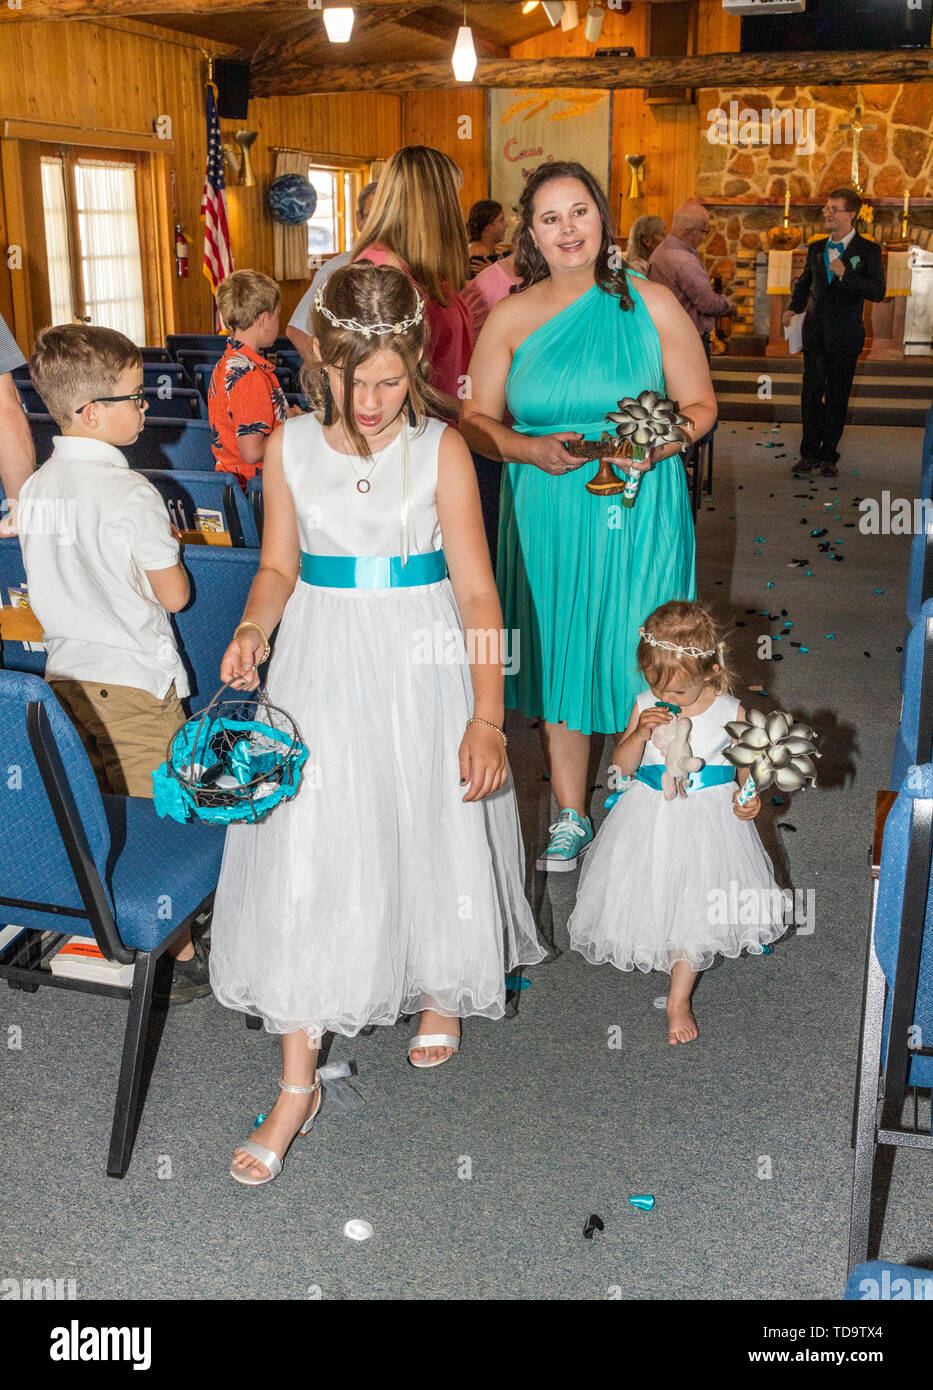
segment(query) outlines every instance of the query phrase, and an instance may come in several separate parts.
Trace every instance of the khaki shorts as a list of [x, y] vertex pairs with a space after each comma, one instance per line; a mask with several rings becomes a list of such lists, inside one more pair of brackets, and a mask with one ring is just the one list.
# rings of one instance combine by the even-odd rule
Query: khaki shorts
[[136, 687], [54, 678], [48, 683], [75, 725], [87, 752], [102, 793], [153, 798], [151, 772], [164, 761], [168, 743], [186, 718], [173, 684], [162, 700]]

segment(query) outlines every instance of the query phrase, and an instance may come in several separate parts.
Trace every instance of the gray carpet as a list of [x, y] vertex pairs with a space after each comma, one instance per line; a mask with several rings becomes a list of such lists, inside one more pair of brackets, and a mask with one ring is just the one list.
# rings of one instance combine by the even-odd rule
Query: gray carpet
[[[346, 1298], [607, 1299], [615, 1289], [629, 1299], [839, 1298], [845, 1283], [851, 1163], [849, 1138], [869, 889], [867, 863], [876, 788], [886, 785], [899, 702], [897, 645], [902, 641], [909, 540], [844, 530], [858, 495], [913, 495], [922, 439], [918, 430], [850, 428], [838, 483], [822, 480], [802, 507], [808, 487], [789, 477], [798, 430], [725, 423], [717, 435], [715, 493], [698, 518], [700, 594], [737, 618], [735, 651], [746, 684], [757, 684], [825, 730], [822, 787], [760, 817], [762, 835], [792, 885], [816, 892], [816, 932], [779, 941], [771, 955], [725, 962], [702, 977], [695, 997], [700, 1039], [671, 1049], [655, 998], [665, 994], [666, 976], [624, 975], [568, 952], [565, 929], [577, 876], [528, 876], [538, 920], [560, 954], [530, 973], [515, 1016], [498, 1023], [466, 1022], [463, 1053], [435, 1072], [415, 1072], [405, 1064], [405, 1024], [334, 1044], [331, 1059], [356, 1058], [362, 1108], [352, 1114], [326, 1114], [310, 1137], [297, 1140], [276, 1183], [250, 1192], [226, 1175], [232, 1148], [274, 1099], [278, 1045], [209, 998], [170, 1012], [128, 1176], [120, 1183], [104, 1174], [125, 1008], [110, 1000], [50, 990], [29, 996], [0, 987], [0, 1027], [22, 1026], [22, 1050], [1, 1048], [3, 1148], [1, 1266], [5, 1276], [75, 1278], [78, 1298]], [[901, 1150], [894, 1167], [880, 1254], [906, 1264], [930, 1260], [933, 1196], [928, 1156]], [[530, 861], [553, 813], [531, 722], [512, 716], [508, 727]], [[793, 631], [775, 646], [780, 664], [756, 659], [756, 638], [782, 628], [757, 614], [787, 612]], [[349, 1217], [372, 1222], [373, 1239], [356, 1245], [341, 1234]], [[843, 563], [818, 552], [809, 530], [824, 525]], [[657, 1198], [652, 1212], [635, 1209], [627, 1199], [646, 1192]], [[596, 1212], [606, 1229], [584, 1241], [581, 1227]], [[822, 520], [825, 500], [837, 502], [840, 520]], [[807, 556], [812, 574], [787, 565]], [[623, 1046], [606, 1045], [615, 1024]]]

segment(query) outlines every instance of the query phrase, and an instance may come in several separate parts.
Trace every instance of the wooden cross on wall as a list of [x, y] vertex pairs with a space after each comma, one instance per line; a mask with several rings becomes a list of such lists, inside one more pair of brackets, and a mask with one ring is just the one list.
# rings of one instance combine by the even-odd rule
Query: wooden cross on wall
[[874, 125], [866, 125], [862, 123], [861, 93], [859, 88], [857, 92], [857, 104], [852, 122], [839, 126], [839, 130], [846, 131], [850, 129], [853, 133], [853, 142], [851, 172], [851, 181], [853, 186], [859, 193], [863, 192], [860, 180], [859, 169], [859, 156], [860, 138], [863, 131], [872, 131], [878, 128]]

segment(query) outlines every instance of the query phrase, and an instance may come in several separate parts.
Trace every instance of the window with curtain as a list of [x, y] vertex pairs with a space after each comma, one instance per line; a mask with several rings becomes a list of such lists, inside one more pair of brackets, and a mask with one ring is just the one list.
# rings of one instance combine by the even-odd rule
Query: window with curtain
[[136, 193], [136, 164], [79, 159], [75, 165], [75, 197], [79, 244], [80, 269], [84, 288], [85, 311], [92, 323], [118, 330], [138, 344], [145, 343], [145, 314]]
[[360, 170], [338, 165], [309, 164], [308, 177], [317, 192], [317, 204], [314, 216], [308, 221], [308, 253], [312, 256], [326, 256], [349, 251], [355, 236], [355, 203], [362, 181]]
[[57, 323], [81, 320], [118, 330], [140, 346], [146, 342], [146, 317], [136, 189], [137, 163], [122, 159], [100, 159], [82, 156], [65, 146], [59, 156], [41, 156], [41, 173], [52, 320]]
[[69, 253], [67, 211], [65, 192], [63, 160], [43, 156], [41, 160], [41, 174], [51, 307], [51, 320], [53, 324], [71, 323], [75, 317], [71, 264]]

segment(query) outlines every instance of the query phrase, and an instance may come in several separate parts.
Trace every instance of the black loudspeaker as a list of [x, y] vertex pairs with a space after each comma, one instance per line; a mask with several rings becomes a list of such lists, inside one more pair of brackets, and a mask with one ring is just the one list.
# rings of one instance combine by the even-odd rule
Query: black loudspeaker
[[247, 118], [248, 111], [250, 65], [246, 62], [233, 61], [217, 58], [213, 64], [213, 78], [218, 90], [218, 114], [220, 118], [237, 119]]

